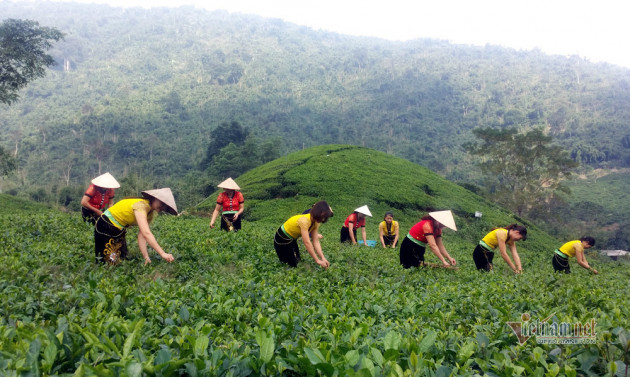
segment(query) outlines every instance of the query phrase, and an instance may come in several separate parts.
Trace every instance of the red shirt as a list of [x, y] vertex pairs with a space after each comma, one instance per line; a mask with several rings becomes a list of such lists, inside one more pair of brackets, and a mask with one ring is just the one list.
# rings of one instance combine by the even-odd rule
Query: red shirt
[[[422, 220], [414, 225], [410, 230], [409, 233], [413, 238], [427, 244], [426, 234], [431, 233], [436, 238], [442, 235], [442, 228], [433, 229], [433, 220]], [[425, 225], [428, 225], [428, 232], [424, 229]]]
[[103, 188], [90, 184], [84, 195], [90, 197], [89, 203], [94, 207], [100, 210], [106, 209], [110, 201], [110, 200], [114, 198], [114, 189], [109, 189]]
[[356, 221], [357, 213], [353, 213], [347, 217], [344, 223], [344, 227], [348, 227], [349, 229], [349, 223], [353, 223], [354, 225], [353, 224], [354, 229], [362, 227], [365, 227], [365, 217], [362, 219], [357, 223]]
[[241, 192], [235, 191], [233, 196], [231, 199], [225, 191], [219, 194], [217, 200], [217, 204], [222, 205], [224, 211], [236, 211], [240, 210], [241, 205], [244, 201], [244, 198]]

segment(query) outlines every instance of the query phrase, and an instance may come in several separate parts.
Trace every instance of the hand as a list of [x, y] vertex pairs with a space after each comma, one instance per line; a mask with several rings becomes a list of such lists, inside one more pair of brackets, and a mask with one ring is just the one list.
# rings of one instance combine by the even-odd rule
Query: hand
[[151, 263], [151, 259], [147, 257], [148, 258], [145, 258], [144, 266], [145, 265], [146, 267], [146, 265]]
[[456, 260], [454, 258], [450, 257], [449, 260], [450, 264], [453, 266], [457, 265], [456, 264]]
[[235, 214], [234, 215], [232, 219], [232, 222], [235, 222], [238, 218], [239, 214], [237, 213]]
[[442, 267], [445, 268], [450, 268], [451, 266], [448, 262], [444, 261], [443, 260], [443, 264]]
[[518, 268], [514, 270], [515, 274], [522, 274], [523, 270], [521, 269], [523, 268], [519, 269]]
[[329, 262], [327, 260], [323, 259], [324, 260], [319, 260], [317, 261], [318, 265], [319, 265], [324, 268], [327, 269], [329, 266]]
[[317, 235], [318, 239], [322, 239], [323, 237], [323, 235], [318, 233]]
[[209, 226], [212, 230], [214, 227], [214, 222], [211, 222]]
[[356, 240], [355, 242], [352, 242], [352, 245], [357, 245], [357, 244]]
[[174, 261], [174, 258], [172, 254], [167, 253], [162, 256], [163, 259], [170, 263]]
[[598, 274], [598, 271], [596, 270], [597, 269], [591, 268], [591, 272], [594, 274]]

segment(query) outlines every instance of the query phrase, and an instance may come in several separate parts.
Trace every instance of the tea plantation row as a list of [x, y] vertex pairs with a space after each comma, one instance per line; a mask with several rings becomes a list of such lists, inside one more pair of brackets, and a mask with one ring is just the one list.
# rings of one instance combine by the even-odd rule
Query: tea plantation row
[[[332, 265], [327, 271], [316, 266], [305, 251], [299, 268], [291, 269], [278, 263], [271, 241], [278, 223], [246, 222], [242, 231], [235, 234], [208, 229], [208, 219], [162, 216], [152, 225], [157, 238], [177, 259], [170, 265], [153, 256], [153, 263], [144, 268], [133, 236], [128, 238], [133, 259], [114, 269], [93, 264], [92, 230], [78, 216], [51, 212], [36, 214], [0, 214], [0, 375], [13, 376], [39, 375], [80, 376], [274, 375], [427, 376], [518, 376], [627, 375], [630, 301], [627, 296], [628, 264], [593, 260], [601, 275], [592, 276], [575, 266], [573, 275], [555, 275], [550, 265], [551, 251], [544, 253], [527, 250], [527, 241], [520, 246], [525, 272], [517, 277], [499, 260], [495, 273], [485, 274], [475, 272], [471, 257], [473, 245], [444, 236], [446, 246], [461, 266], [457, 271], [437, 269], [404, 270], [399, 266], [397, 250], [343, 246], [338, 243], [338, 224], [323, 224], [323, 250]], [[596, 322], [596, 343], [588, 345], [539, 345], [531, 338], [521, 346], [507, 322], [520, 321], [524, 312], [539, 320], [552, 315], [552, 322]]]

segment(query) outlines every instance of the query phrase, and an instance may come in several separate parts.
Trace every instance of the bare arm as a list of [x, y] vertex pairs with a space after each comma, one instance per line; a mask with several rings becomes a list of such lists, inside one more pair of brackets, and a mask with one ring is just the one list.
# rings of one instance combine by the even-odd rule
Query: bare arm
[[396, 226], [395, 237], [392, 247], [395, 247], [397, 245], [399, 237], [399, 225], [397, 228]]
[[175, 258], [171, 255], [173, 254], [165, 253], [155, 238], [150, 229], [148, 222], [146, 213], [142, 211], [134, 211], [135, 217], [139, 228], [138, 239], [138, 245], [141, 252], [145, 260], [145, 264], [150, 263], [151, 261], [148, 255], [147, 247], [147, 243], [164, 259], [168, 262], [172, 262]]
[[379, 238], [381, 243], [384, 249], [385, 247], [386, 249], [386, 247], [383, 236], [384, 236], [383, 231], [380, 225], [379, 226]]
[[584, 252], [583, 250], [576, 247], [576, 259], [578, 264], [582, 267], [594, 273], [594, 274], [598, 274], [598, 271], [591, 267], [588, 263], [585, 257]]
[[[316, 228], [310, 235], [307, 229], [301, 228], [301, 234], [303, 242], [307, 251], [316, 262], [319, 265], [325, 268], [327, 268], [329, 265], [328, 261], [323, 257], [323, 253], [317, 236], [317, 232]], [[312, 234], [312, 240], [310, 239]]]
[[522, 267], [519, 255], [518, 254], [516, 246], [514, 241], [513, 241], [509, 243], [509, 244], [512, 256], [512, 258], [516, 267], [516, 273], [522, 273]]
[[450, 255], [447, 251], [443, 243], [442, 237], [438, 237], [436, 240], [437, 246], [438, 246], [440, 251], [446, 261], [447, 259], [450, 264], [450, 265], [455, 266], [456, 264], [456, 260], [450, 256]]
[[210, 223], [210, 228], [214, 228], [214, 224], [218, 215], [219, 211], [221, 208], [221, 204], [216, 204], [215, 208], [212, 215]]
[[90, 210], [100, 216], [103, 212], [98, 209], [94, 207], [89, 203], [90, 197], [86, 195], [84, 195], [81, 201], [81, 205], [85, 208]]
[[427, 242], [432, 251], [436, 256], [442, 262], [443, 266], [449, 266], [449, 264], [444, 258], [436, 241], [436, 238], [432, 235], [426, 235]]
[[508, 255], [506, 249], [506, 241], [497, 236], [498, 244], [499, 251], [501, 256], [514, 272], [518, 271], [516, 267]]
[[241, 214], [243, 213], [244, 209], [244, 204], [242, 203], [240, 203], [239, 211], [234, 215], [233, 220], [234, 221], [236, 221]]
[[350, 237], [353, 245], [356, 244], [357, 244], [357, 242], [355, 238], [353, 230], [354, 230], [354, 225], [351, 221], [348, 226], [349, 234]]
[[362, 237], [364, 242], [364, 246], [368, 246], [366, 236], [366, 231], [365, 227], [361, 227]]

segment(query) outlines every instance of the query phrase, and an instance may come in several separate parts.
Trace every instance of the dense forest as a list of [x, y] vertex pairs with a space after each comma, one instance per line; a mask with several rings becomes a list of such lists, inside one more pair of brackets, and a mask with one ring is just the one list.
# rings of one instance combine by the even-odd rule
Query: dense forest
[[[461, 145], [473, 139], [472, 129], [483, 127], [529, 129], [541, 126], [586, 171], [593, 168], [627, 168], [630, 161], [630, 70], [604, 63], [595, 64], [576, 56], [550, 56], [538, 51], [520, 51], [495, 46], [473, 47], [426, 39], [402, 42], [347, 36], [315, 30], [274, 19], [218, 11], [210, 12], [191, 7], [142, 9], [66, 3], [0, 2], [2, 18], [26, 18], [61, 30], [66, 36], [51, 52], [58, 63], [45, 77], [30, 84], [13, 106], [0, 106], [0, 146], [17, 158], [17, 172], [0, 180], [1, 191], [66, 205], [76, 198], [90, 178], [108, 170], [121, 179], [131, 194], [153, 185], [173, 187], [184, 206], [194, 204], [209, 194], [218, 177], [237, 174], [280, 155], [311, 146], [330, 143], [352, 144], [369, 147], [422, 164], [456, 182], [480, 183], [480, 174]], [[243, 166], [228, 172], [216, 168], [237, 162]], [[229, 132], [230, 125], [236, 125], [239, 132]]]

